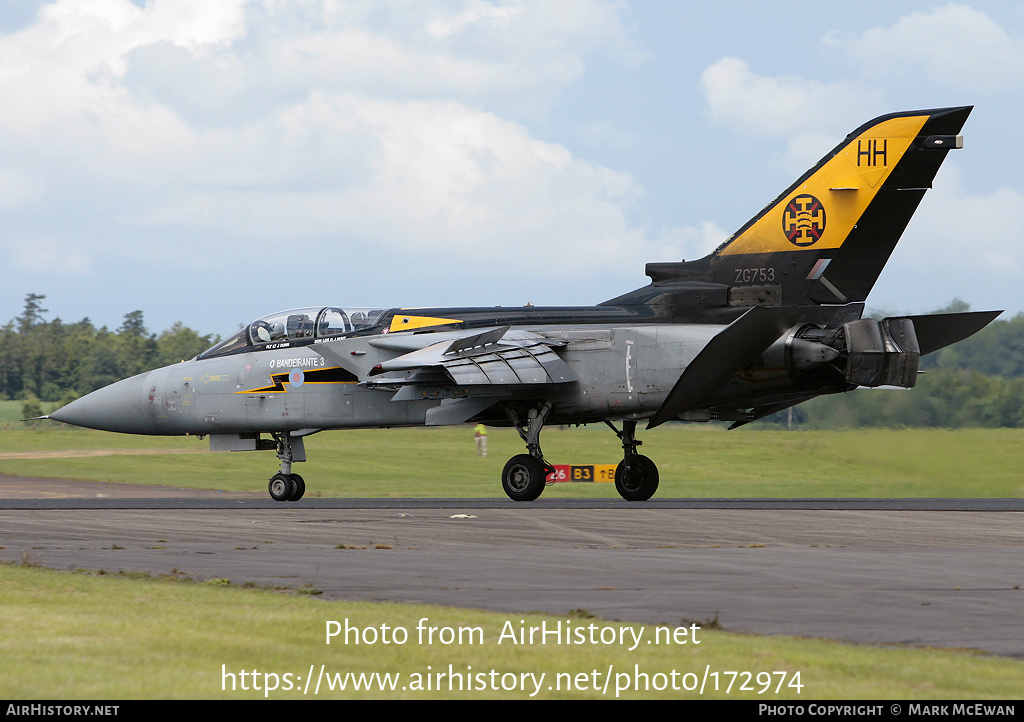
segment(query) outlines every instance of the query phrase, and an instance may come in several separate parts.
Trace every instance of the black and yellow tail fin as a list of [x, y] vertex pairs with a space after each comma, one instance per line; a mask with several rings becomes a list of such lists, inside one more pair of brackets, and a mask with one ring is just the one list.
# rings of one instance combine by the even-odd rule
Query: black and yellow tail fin
[[664, 302], [665, 294], [677, 295], [690, 285], [707, 285], [705, 296], [724, 294], [724, 305], [739, 307], [758, 305], [796, 306], [846, 304], [865, 300], [949, 150], [963, 146], [959, 133], [972, 108], [962, 107], [902, 112], [882, 116], [862, 125], [707, 257], [692, 262], [647, 264], [647, 272], [654, 284], [606, 303]]
[[842, 303], [864, 300], [885, 264], [948, 151], [963, 145], [959, 133], [972, 108], [963, 107], [898, 113], [876, 118], [850, 134], [845, 140], [713, 253], [716, 281], [736, 285], [761, 283], [766, 274], [783, 284], [784, 303]]

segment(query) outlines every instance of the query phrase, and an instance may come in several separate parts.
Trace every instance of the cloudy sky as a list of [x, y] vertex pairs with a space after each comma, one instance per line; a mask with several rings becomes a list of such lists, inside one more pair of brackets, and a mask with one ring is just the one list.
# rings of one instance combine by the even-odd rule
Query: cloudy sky
[[19, 314], [26, 293], [46, 294], [47, 316], [119, 327], [124, 314], [140, 308], [153, 332], [180, 321], [204, 333], [230, 334], [241, 323], [278, 309], [319, 304], [390, 306], [591, 304], [646, 284], [643, 263], [702, 257], [855, 128], [876, 115], [900, 110], [972, 104], [963, 149], [949, 156], [868, 302], [875, 309], [928, 311], [959, 297], [978, 309], [1024, 310], [1024, 147], [1018, 141], [1024, 102], [1024, 6], [1014, 2], [687, 2], [552, 0], [4, 0], [0, 19], [0, 324]]

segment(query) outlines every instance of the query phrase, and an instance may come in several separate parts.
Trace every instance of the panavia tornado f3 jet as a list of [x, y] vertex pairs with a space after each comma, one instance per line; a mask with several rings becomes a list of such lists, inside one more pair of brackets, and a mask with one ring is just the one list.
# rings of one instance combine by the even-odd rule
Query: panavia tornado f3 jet
[[1000, 311], [863, 319], [864, 301], [947, 153], [962, 146], [961, 130], [970, 106], [894, 113], [862, 125], [707, 257], [695, 261], [646, 264], [651, 284], [595, 306], [385, 309], [333, 306], [288, 310], [263, 317], [191, 360], [128, 378], [85, 396], [49, 415], [60, 422], [123, 433], [209, 436], [212, 451], [276, 450], [281, 470], [270, 479], [269, 494], [277, 501], [299, 501], [306, 485], [291, 466], [305, 459], [304, 437], [330, 429], [480, 423], [516, 427], [528, 451], [509, 460], [502, 473], [503, 490], [516, 502], [537, 499], [552, 468], [541, 451], [540, 434], [545, 424], [607, 423], [619, 438], [624, 453], [615, 475], [616, 491], [628, 501], [648, 500], [659, 486], [658, 468], [638, 451], [637, 423], [645, 420], [648, 430], [669, 421], [733, 421], [730, 429], [821, 395], [883, 385], [914, 387], [920, 357], [971, 335], [992, 321]]

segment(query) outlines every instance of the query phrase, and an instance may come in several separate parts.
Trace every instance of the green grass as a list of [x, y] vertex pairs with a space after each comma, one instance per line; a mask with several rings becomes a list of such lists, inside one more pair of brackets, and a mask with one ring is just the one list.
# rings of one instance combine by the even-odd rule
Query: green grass
[[[0, 430], [6, 430], [12, 428], [22, 428], [26, 425], [20, 421], [23, 417], [22, 408], [22, 401], [16, 400], [0, 400]], [[47, 403], [40, 403], [44, 413], [48, 413], [61, 405], [58, 403]]]
[[[656, 461], [661, 473], [660, 497], [1024, 497], [1024, 429], [921, 430], [777, 431], [746, 429], [730, 432], [708, 426], [668, 425], [642, 435], [642, 452]], [[309, 461], [294, 468], [305, 477], [309, 496], [342, 497], [501, 497], [499, 478], [506, 459], [525, 450], [513, 429], [490, 429], [489, 457], [477, 458], [470, 426], [442, 428], [358, 430], [321, 433], [305, 439]], [[70, 428], [16, 428], [0, 431], [0, 474], [221, 489], [227, 491], [265, 491], [266, 481], [278, 467], [274, 452], [202, 454], [209, 444], [196, 438], [128, 436]], [[541, 436], [546, 457], [554, 464], [617, 463], [622, 453], [616, 438], [605, 426], [600, 425], [577, 428], [548, 428]], [[153, 454], [55, 458], [4, 459], [3, 453], [87, 450], [157, 451]], [[563, 483], [547, 488], [543, 497], [610, 497], [616, 495], [610, 484]]]
[[[627, 626], [579, 615], [574, 618], [495, 613], [415, 605], [356, 603], [234, 587], [221, 580], [199, 583], [68, 572], [0, 565], [0, 648], [9, 662], [0, 678], [0, 698], [66, 700], [264, 697], [264, 691], [222, 690], [222, 668], [238, 676], [244, 669], [283, 675], [306, 678], [310, 665], [324, 665], [329, 673], [391, 672], [403, 675], [395, 692], [321, 692], [318, 698], [527, 698], [523, 691], [401, 691], [417, 672], [458, 671], [546, 674], [540, 698], [613, 698], [616, 673], [632, 674], [635, 665], [657, 683], [656, 674], [694, 672], [700, 679], [706, 667], [718, 672], [723, 691], [729, 680], [728, 671], [747, 671], [755, 673], [785, 671], [788, 684], [799, 671], [802, 691], [783, 686], [780, 694], [770, 693], [707, 691], [704, 697], [746, 698], [767, 701], [779, 699], [1019, 699], [1024, 663], [966, 652], [847, 645], [810, 639], [741, 635], [707, 629], [698, 630], [699, 645], [639, 645], [633, 652], [617, 645], [516, 645], [497, 642], [506, 621], [531, 625], [569, 621], [575, 626]], [[361, 628], [402, 627], [410, 633], [405, 645], [324, 643], [328, 619]], [[419, 644], [415, 629], [423, 617], [434, 627], [482, 627], [484, 644]], [[557, 674], [583, 675], [587, 689], [561, 692], [546, 689]], [[626, 698], [697, 697], [696, 691], [624, 692]], [[602, 675], [613, 665], [613, 677], [607, 693], [592, 690], [594, 669]], [[300, 690], [270, 692], [271, 699], [302, 698]], [[652, 638], [654, 627], [645, 628], [643, 640]]]

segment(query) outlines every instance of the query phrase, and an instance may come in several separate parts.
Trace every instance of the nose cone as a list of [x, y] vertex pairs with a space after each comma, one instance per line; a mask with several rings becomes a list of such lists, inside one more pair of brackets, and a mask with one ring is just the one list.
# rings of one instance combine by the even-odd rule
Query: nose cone
[[49, 419], [84, 427], [122, 433], [145, 434], [159, 434], [148, 396], [146, 381], [148, 374], [140, 374], [102, 388], [74, 401], [49, 415]]

